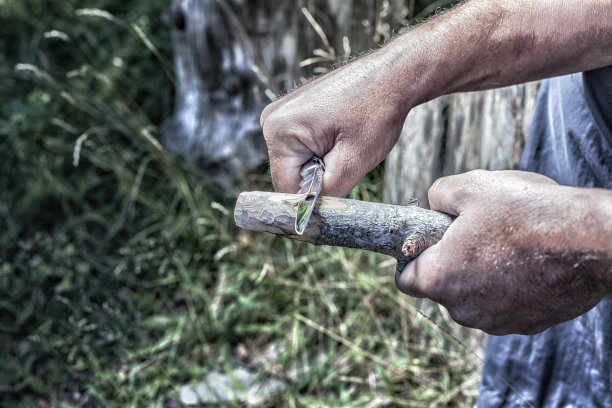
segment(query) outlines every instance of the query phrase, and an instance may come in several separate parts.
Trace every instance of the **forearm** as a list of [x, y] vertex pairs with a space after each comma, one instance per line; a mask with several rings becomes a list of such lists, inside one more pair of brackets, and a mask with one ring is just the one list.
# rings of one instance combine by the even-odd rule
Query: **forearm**
[[454, 92], [481, 90], [592, 69], [612, 64], [612, 3], [608, 0], [591, 0], [580, 2], [565, 0], [471, 0], [399, 37], [371, 57], [382, 59], [396, 84], [397, 100], [402, 102], [406, 112], [414, 106], [441, 95]]

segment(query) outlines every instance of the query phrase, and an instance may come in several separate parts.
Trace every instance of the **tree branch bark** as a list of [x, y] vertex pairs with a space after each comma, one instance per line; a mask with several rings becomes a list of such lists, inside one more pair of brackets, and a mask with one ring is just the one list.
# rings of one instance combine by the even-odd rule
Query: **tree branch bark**
[[296, 235], [294, 228], [295, 219], [297, 212], [297, 204], [302, 196], [298, 195], [255, 191], [241, 193], [238, 198], [234, 214], [236, 223], [239, 227], [255, 231], [266, 232], [293, 239], [309, 242], [316, 245], [329, 245], [362, 249], [377, 252], [395, 257], [398, 261], [398, 271], [402, 270], [408, 262], [415, 258], [426, 249], [438, 242], [454, 219], [449, 215], [421, 208], [415, 205], [401, 206], [330, 197], [319, 197], [308, 225], [302, 235]]

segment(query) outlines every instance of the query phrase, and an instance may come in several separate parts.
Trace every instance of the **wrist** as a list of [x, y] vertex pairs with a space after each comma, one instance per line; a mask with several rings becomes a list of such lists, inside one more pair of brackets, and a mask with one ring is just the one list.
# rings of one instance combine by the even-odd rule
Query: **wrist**
[[577, 231], [575, 238], [576, 243], [580, 246], [582, 250], [600, 259], [602, 267], [601, 276], [598, 277], [607, 290], [605, 292], [608, 297], [612, 297], [612, 190], [589, 188], [563, 187], [571, 190], [572, 198], [575, 203], [573, 207], [575, 212], [583, 215], [576, 220], [575, 227]]
[[419, 105], [444, 94], [443, 89], [448, 88], [448, 84], [440, 77], [436, 77], [436, 63], [430, 48], [424, 45], [426, 41], [431, 41], [415, 32], [424, 28], [421, 26], [408, 33], [399, 36], [386, 46], [377, 52], [377, 56], [389, 70], [395, 82], [389, 92], [397, 106], [401, 108], [404, 117], [408, 115], [411, 109]]
[[404, 57], [406, 53], [406, 42], [396, 40], [360, 59], [354, 63], [364, 63], [367, 67], [369, 80], [375, 90], [374, 100], [380, 104], [386, 106], [393, 118], [404, 120], [412, 108], [425, 101], [418, 96], [422, 88], [427, 90], [426, 86], [419, 87], [414, 75], [410, 74], [410, 70]]

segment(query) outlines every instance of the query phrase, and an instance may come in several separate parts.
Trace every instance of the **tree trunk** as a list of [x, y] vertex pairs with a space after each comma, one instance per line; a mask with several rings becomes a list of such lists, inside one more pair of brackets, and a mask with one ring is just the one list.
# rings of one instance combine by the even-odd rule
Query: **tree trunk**
[[266, 151], [258, 118], [264, 106], [272, 99], [291, 90], [316, 75], [330, 70], [332, 66], [389, 39], [402, 20], [403, 0], [395, 0], [388, 2], [365, 0], [340, 1], [336, 0], [256, 0], [247, 2], [240, 0], [173, 0], [171, 5], [163, 14], [162, 19], [171, 30], [173, 43], [176, 78], [175, 114], [166, 120], [162, 130], [167, 147], [175, 153], [207, 170], [208, 177], [229, 190], [242, 189], [247, 186], [246, 180], [251, 171], [266, 160]]

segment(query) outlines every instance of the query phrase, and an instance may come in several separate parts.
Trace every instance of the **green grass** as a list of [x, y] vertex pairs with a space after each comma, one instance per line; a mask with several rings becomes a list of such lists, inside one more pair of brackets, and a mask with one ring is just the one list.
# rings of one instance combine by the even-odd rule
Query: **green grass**
[[[233, 200], [212, 187], [201, 170], [186, 167], [160, 144], [159, 126], [173, 110], [170, 39], [167, 31], [157, 20], [166, 0], [119, 2], [107, 0], [90, 1], [84, 11], [79, 1], [0, 0], [0, 355], [0, 406], [74, 407], [79, 406], [177, 406], [177, 388], [183, 384], [195, 384], [211, 372], [231, 372], [236, 366], [248, 367], [266, 377], [285, 378], [289, 389], [264, 405], [269, 406], [471, 406], [477, 387], [477, 366], [462, 349], [416, 310], [412, 301], [394, 290], [393, 263], [380, 255], [338, 248], [314, 247], [269, 236], [238, 231], [232, 219]], [[380, 200], [380, 168], [351, 193], [352, 198]], [[286, 373], [298, 363], [308, 368], [309, 374], [302, 378], [286, 378]], [[270, 189], [264, 169], [253, 180], [262, 189]], [[277, 351], [270, 358], [262, 358], [272, 345]]]

